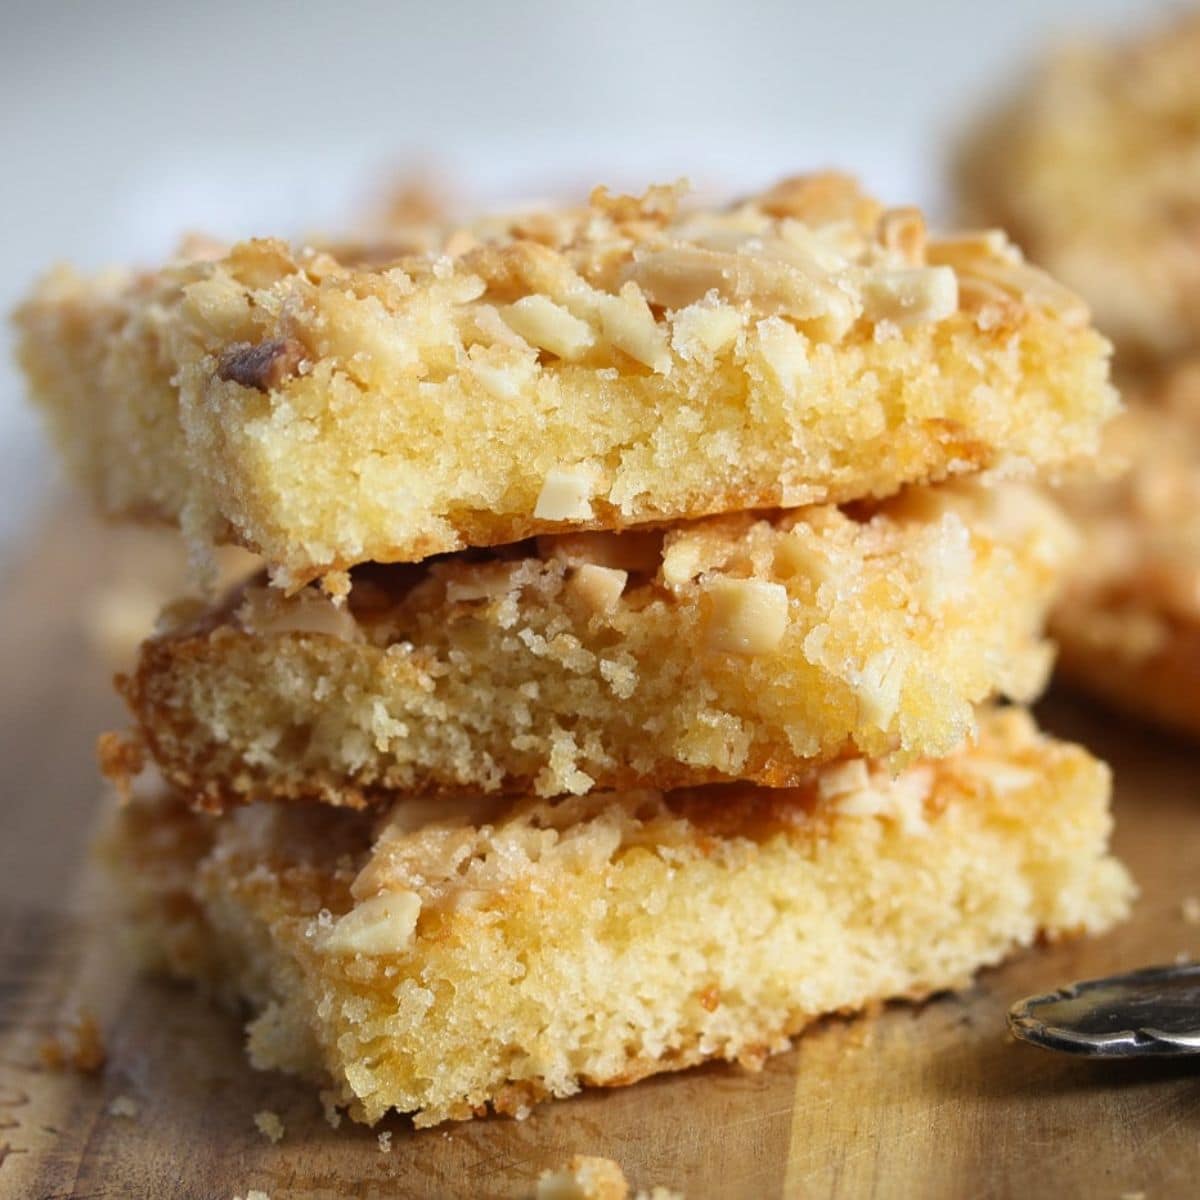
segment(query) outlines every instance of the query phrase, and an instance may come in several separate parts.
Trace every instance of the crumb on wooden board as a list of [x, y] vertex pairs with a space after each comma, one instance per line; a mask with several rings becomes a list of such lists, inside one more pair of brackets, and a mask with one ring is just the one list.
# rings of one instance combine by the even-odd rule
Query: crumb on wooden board
[[39, 1057], [44, 1067], [53, 1070], [63, 1070], [70, 1069], [87, 1075], [101, 1071], [108, 1057], [100, 1028], [94, 1016], [87, 1009], [81, 1009], [73, 1021], [69, 1022], [61, 1032], [43, 1040], [39, 1047]]

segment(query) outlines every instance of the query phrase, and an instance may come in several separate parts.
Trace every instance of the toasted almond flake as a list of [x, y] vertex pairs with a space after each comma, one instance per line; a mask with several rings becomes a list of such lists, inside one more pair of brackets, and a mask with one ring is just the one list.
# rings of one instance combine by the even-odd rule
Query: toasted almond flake
[[362, 642], [363, 634], [347, 605], [337, 603], [318, 588], [309, 587], [288, 598], [275, 588], [265, 587], [247, 587], [236, 615], [238, 623], [246, 632], [265, 637], [288, 633], [320, 634], [348, 642]]
[[933, 772], [928, 766], [919, 766], [890, 779], [881, 771], [870, 777], [867, 785], [838, 797], [838, 812], [845, 816], [862, 817], [883, 817], [896, 822], [906, 835], [921, 836], [928, 833], [929, 828], [924, 806], [933, 787]]
[[471, 324], [475, 333], [481, 336], [486, 344], [503, 346], [527, 354], [533, 352], [533, 347], [508, 324], [495, 306], [490, 304], [479, 304], [470, 315]]
[[703, 548], [698, 538], [687, 536], [681, 536], [670, 540], [665, 544], [662, 558], [661, 575], [668, 587], [677, 588], [696, 578], [702, 569]]
[[573, 360], [581, 356], [595, 345], [595, 337], [591, 327], [545, 295], [533, 294], [522, 298], [500, 311], [512, 329], [530, 343], [563, 359]]
[[735, 344], [744, 324], [743, 315], [736, 307], [715, 302], [703, 301], [678, 310], [672, 318], [672, 345], [683, 358], [697, 357], [698, 352], [717, 357]]
[[616, 297], [602, 296], [598, 305], [603, 336], [620, 350], [660, 374], [668, 373], [671, 366], [671, 355], [665, 330], [658, 325], [640, 288], [632, 281], [623, 285]]
[[818, 775], [818, 794], [820, 799], [825, 800], [848, 795], [867, 789], [870, 785], [870, 775], [865, 761], [861, 759], [849, 759], [826, 768]]
[[708, 611], [706, 625], [706, 644], [712, 650], [750, 656], [769, 653], [778, 646], [786, 630], [788, 615], [788, 597], [786, 589], [780, 584], [760, 580], [719, 578], [712, 581], [707, 588]]
[[919, 209], [912, 207], [904, 207], [889, 210], [881, 216], [878, 227], [879, 239], [883, 246], [912, 266], [920, 266], [925, 260], [927, 237], [925, 220]]
[[858, 299], [780, 238], [769, 244], [734, 238], [735, 250], [713, 250], [710, 246], [680, 241], [637, 251], [625, 275], [636, 282], [651, 302], [669, 309], [679, 309], [695, 303], [713, 293], [733, 304], [751, 303], [762, 315], [781, 315], [800, 321], [817, 321], [830, 338], [837, 341], [850, 327], [859, 313]]
[[758, 340], [764, 360], [779, 384], [788, 395], [794, 397], [797, 393], [798, 382], [810, 373], [811, 368], [808, 354], [808, 342], [791, 324], [779, 318], [769, 318], [759, 322], [756, 327]]
[[501, 352], [502, 358], [487, 357], [472, 352], [470, 359], [470, 371], [489, 395], [501, 401], [515, 400], [534, 382], [538, 370], [536, 361], [509, 351]]
[[570, 590], [577, 596], [596, 614], [607, 615], [616, 609], [628, 580], [627, 571], [593, 564], [582, 564], [569, 581]]
[[780, 541], [774, 552], [773, 569], [776, 575], [784, 579], [806, 577], [818, 584], [832, 577], [831, 565], [826, 555], [822, 554], [810, 540], [794, 532]]
[[539, 519], [555, 521], [572, 520], [589, 520], [594, 516], [591, 501], [598, 479], [598, 471], [584, 464], [571, 467], [554, 467], [547, 472], [534, 509], [534, 516]]
[[974, 304], [997, 292], [1012, 310], [1041, 309], [1070, 327], [1082, 327], [1090, 320], [1090, 312], [1082, 298], [1042, 270], [1018, 257], [1014, 260], [1007, 259], [981, 258], [958, 270], [964, 308], [970, 293]]
[[446, 599], [448, 603], [470, 602], [480, 600], [495, 600], [511, 592], [514, 586], [511, 571], [507, 563], [492, 563], [480, 564], [449, 579], [446, 586]]
[[357, 954], [378, 955], [403, 953], [412, 941], [421, 907], [421, 899], [414, 891], [388, 891], [362, 901], [335, 922], [319, 941], [319, 949], [326, 954]]
[[1036, 785], [1040, 779], [1037, 773], [1026, 768], [1006, 762], [1000, 759], [978, 756], [965, 759], [955, 768], [979, 781], [992, 791], [999, 794], [1011, 794], [1026, 790]]
[[865, 318], [874, 322], [889, 322], [900, 328], [943, 320], [955, 313], [958, 306], [958, 282], [954, 271], [949, 267], [917, 267], [872, 271], [867, 275], [862, 288]]
[[996, 229], [978, 231], [965, 231], [959, 234], [940, 236], [927, 244], [926, 259], [930, 265], [946, 265], [958, 268], [978, 259], [998, 259], [1010, 262], [1020, 262], [1020, 253], [1003, 231]]
[[924, 568], [919, 587], [925, 602], [932, 608], [939, 608], [966, 599], [974, 567], [975, 556], [968, 527], [956, 512], [947, 512], [942, 518], [932, 536], [917, 553]]
[[588, 564], [614, 568], [627, 572], [654, 573], [659, 568], [662, 546], [662, 535], [654, 531], [630, 530], [618, 534], [610, 531], [593, 531], [543, 536], [538, 543], [538, 554], [562, 560], [573, 566]]

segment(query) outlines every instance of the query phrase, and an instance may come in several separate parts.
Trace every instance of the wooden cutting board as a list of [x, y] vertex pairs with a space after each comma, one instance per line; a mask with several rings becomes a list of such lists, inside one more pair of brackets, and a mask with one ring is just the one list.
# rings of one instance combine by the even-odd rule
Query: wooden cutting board
[[[182, 566], [172, 538], [101, 529], [68, 505], [59, 505], [9, 566], [0, 594], [0, 743], [4, 765], [0, 811], [0, 1197], [229, 1198], [257, 1188], [275, 1200], [299, 1198], [531, 1196], [540, 1171], [579, 1152], [616, 1158], [637, 1188], [662, 1184], [699, 1197], [1063, 1197], [1164, 1199], [1200, 1195], [1200, 1063], [1085, 1063], [1014, 1044], [1005, 1033], [1004, 1010], [1017, 997], [1076, 978], [1200, 953], [1200, 928], [1188, 898], [1200, 895], [1200, 750], [1062, 699], [1046, 707], [1045, 724], [1093, 746], [1117, 771], [1118, 850], [1137, 876], [1143, 892], [1132, 921], [1109, 937], [1033, 951], [983, 977], [971, 992], [858, 1020], [823, 1023], [758, 1074], [714, 1066], [541, 1107], [525, 1122], [496, 1119], [419, 1132], [399, 1118], [384, 1123], [392, 1148], [382, 1151], [375, 1130], [326, 1124], [308, 1088], [244, 1065], [237, 1024], [185, 989], [132, 977], [85, 877], [86, 843], [101, 795], [91, 758], [94, 734], [122, 719], [107, 679], [132, 634], [113, 628], [125, 611], [151, 605], [155, 590], [176, 587]], [[83, 1010], [93, 1013], [103, 1031], [108, 1063], [91, 1075], [43, 1066], [38, 1048]], [[285, 1136], [274, 1145], [255, 1129], [254, 1113], [269, 1109], [281, 1116]]]

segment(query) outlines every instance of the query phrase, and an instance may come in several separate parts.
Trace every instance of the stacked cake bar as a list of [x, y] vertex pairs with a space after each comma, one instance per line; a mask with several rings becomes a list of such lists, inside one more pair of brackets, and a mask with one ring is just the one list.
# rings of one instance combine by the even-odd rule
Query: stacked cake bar
[[1116, 342], [1118, 374], [1131, 405], [1106, 434], [1106, 456], [1129, 470], [1101, 485], [1085, 480], [1063, 496], [1088, 543], [1052, 622], [1069, 678], [1133, 713], [1200, 738], [1200, 122], [1200, 12], [1192, 6], [1135, 35], [1106, 42], [1093, 37], [1052, 53], [1004, 105], [970, 133], [959, 163], [960, 191], [972, 212], [1009, 224], [1026, 249], [1088, 296], [1102, 329]]
[[798, 178], [724, 210], [689, 208], [675, 187], [627, 198], [598, 190], [583, 209], [518, 214], [447, 233], [433, 253], [383, 246], [308, 250], [259, 240], [182, 259], [155, 273], [87, 280], [63, 270], [47, 279], [20, 313], [23, 361], [66, 456], [106, 513], [176, 521], [199, 556], [231, 539], [262, 556], [264, 572], [212, 606], [169, 609], [122, 688], [134, 718], [131, 732], [102, 739], [102, 764], [128, 798], [110, 843], [148, 959], [248, 1005], [251, 1060], [320, 1079], [330, 1102], [369, 1122], [396, 1108], [425, 1125], [493, 1110], [521, 1114], [535, 1101], [719, 1058], [756, 1064], [818, 1016], [950, 988], [1038, 937], [1105, 929], [1126, 912], [1132, 885], [1109, 853], [1108, 770], [1081, 749], [1041, 735], [1023, 708], [1042, 688], [1052, 656], [1042, 630], [1076, 537], [1027, 480], [1089, 461], [1116, 402], [1107, 377], [1107, 349], [1078, 301], [993, 233], [930, 239], [916, 210], [885, 210], [842, 176]]
[[1062, 670], [1070, 680], [1121, 709], [1180, 732], [1200, 738], [1200, 361], [1193, 359], [1170, 367], [1158, 377], [1131, 379], [1126, 388], [1130, 406], [1113, 421], [1106, 436], [1106, 455], [1124, 470], [1107, 480], [1075, 484], [1062, 497], [1085, 539], [1087, 552], [1079, 558], [1052, 618], [1052, 629], [1062, 651]]

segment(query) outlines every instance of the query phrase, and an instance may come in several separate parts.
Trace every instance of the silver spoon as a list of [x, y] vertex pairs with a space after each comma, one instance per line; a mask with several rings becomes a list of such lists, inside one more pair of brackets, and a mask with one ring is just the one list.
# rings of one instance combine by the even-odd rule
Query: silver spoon
[[1074, 983], [1053, 992], [1024, 999], [1013, 1005], [1008, 1014], [1010, 1030], [1019, 1039], [1046, 1048], [1087, 1056], [1119, 1057], [1200, 1055], [1200, 962], [1147, 968], [1100, 979]]

